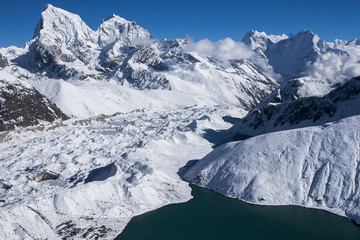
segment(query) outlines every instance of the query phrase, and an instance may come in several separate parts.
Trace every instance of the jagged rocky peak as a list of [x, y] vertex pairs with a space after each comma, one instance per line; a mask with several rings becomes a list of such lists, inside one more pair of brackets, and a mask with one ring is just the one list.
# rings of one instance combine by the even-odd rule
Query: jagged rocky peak
[[267, 48], [268, 44], [275, 43], [288, 38], [288, 36], [284, 34], [280, 35], [268, 35], [264, 32], [260, 32], [252, 30], [248, 32], [247, 32], [243, 39], [242, 38], [242, 42], [249, 46], [252, 50], [260, 49], [264, 51]]
[[161, 41], [160, 42], [159, 49], [163, 51], [168, 51], [175, 48], [183, 48], [188, 44], [188, 40], [186, 39], [177, 39], [169, 40], [165, 38]]
[[48, 4], [42, 12], [40, 21], [38, 23], [35, 31], [34, 38], [40, 37], [43, 40], [52, 41], [56, 41], [54, 43], [62, 42], [69, 46], [74, 45], [76, 41], [85, 41], [87, 44], [95, 42], [96, 38], [95, 32], [88, 27], [85, 22], [83, 22], [79, 15], [74, 14]]
[[130, 45], [138, 42], [151, 40], [153, 37], [147, 30], [139, 26], [134, 22], [128, 21], [114, 14], [112, 16], [102, 22], [100, 26], [97, 31], [98, 37], [98, 44], [102, 47], [107, 45], [116, 41], [120, 41], [125, 44]]
[[6, 67], [9, 63], [6, 57], [4, 57], [0, 52], [0, 69], [2, 69]]
[[[67, 71], [64, 66], [61, 65], [74, 62], [78, 60], [84, 63], [88, 63], [92, 57], [92, 53], [96, 47], [96, 35], [81, 19], [78, 15], [70, 13], [64, 10], [60, 9], [48, 4], [42, 12], [40, 21], [38, 22], [33, 39], [28, 44], [29, 51], [25, 57], [25, 60], [19, 62], [25, 62], [25, 67], [35, 71], [42, 71], [49, 67], [57, 70], [57, 75], [61, 72]], [[75, 74], [60, 74], [60, 78], [68, 78], [73, 76]], [[72, 72], [76, 72], [75, 70], [71, 70]]]

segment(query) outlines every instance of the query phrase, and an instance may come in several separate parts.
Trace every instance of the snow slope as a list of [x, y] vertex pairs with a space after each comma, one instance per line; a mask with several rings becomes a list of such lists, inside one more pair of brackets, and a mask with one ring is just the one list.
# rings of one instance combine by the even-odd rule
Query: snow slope
[[351, 218], [360, 224], [359, 159], [359, 138], [360, 116], [355, 116], [321, 126], [303, 128], [299, 129], [275, 132], [254, 137], [243, 141], [228, 143], [217, 148], [197, 163], [184, 174], [183, 178], [190, 182], [213, 190], [227, 196], [258, 204], [271, 205], [297, 205], [328, 210], [337, 214]]

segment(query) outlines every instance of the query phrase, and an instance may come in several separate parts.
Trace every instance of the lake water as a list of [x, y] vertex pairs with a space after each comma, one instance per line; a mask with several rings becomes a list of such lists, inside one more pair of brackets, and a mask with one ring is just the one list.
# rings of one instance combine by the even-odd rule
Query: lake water
[[360, 227], [357, 226], [350, 220], [325, 211], [293, 206], [259, 206], [245, 203], [238, 200], [225, 197], [206, 189], [192, 185], [194, 199], [184, 204], [179, 204], [169, 205], [154, 211], [135, 217], [128, 225], [121, 235], [116, 240], [142, 240], [146, 239], [167, 240], [199, 240], [204, 239], [209, 240], [246, 239], [304, 239], [308, 240], [313, 239], [319, 240], [320, 239], [360, 239]]

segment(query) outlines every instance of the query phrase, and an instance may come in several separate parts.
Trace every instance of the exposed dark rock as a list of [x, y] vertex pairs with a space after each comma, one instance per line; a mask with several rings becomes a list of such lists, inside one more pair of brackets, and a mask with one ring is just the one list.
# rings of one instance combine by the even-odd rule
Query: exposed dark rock
[[187, 42], [187, 40], [183, 39], [174, 39], [176, 40], [167, 41], [169, 40], [164, 40], [160, 42], [159, 49], [164, 52], [161, 56], [162, 59], [167, 61], [173, 64], [185, 64], [189, 65], [200, 61], [194, 57], [190, 54], [184, 52], [183, 50], [183, 46], [185, 46]]
[[0, 181], [0, 189], [3, 189], [7, 190], [11, 188], [12, 186], [7, 184], [2, 181]]
[[43, 45], [40, 41], [36, 41], [38, 42], [34, 42], [30, 47], [30, 51], [27, 54], [27, 59], [29, 59], [29, 67], [35, 71], [41, 71], [55, 63], [57, 62], [54, 60], [62, 54], [61, 49], [60, 49], [56, 46], [47, 46]]
[[149, 48], [141, 48], [134, 54], [133, 59], [133, 61], [139, 63], [145, 64], [155, 70], [160, 71], [164, 71], [168, 70], [168, 68], [167, 64], [162, 61], [158, 56], [153, 49]]
[[101, 64], [103, 68], [108, 69], [111, 71], [112, 71], [119, 67], [123, 62], [126, 57], [127, 56], [121, 55], [120, 55], [113, 58], [106, 58]]
[[169, 81], [166, 78], [155, 75], [153, 72], [146, 70], [138, 70], [134, 71], [133, 69], [129, 67], [124, 71], [126, 79], [131, 85], [133, 87], [141, 90], [144, 89], [164, 89], [171, 90], [171, 86]]
[[[310, 97], [308, 98], [304, 98], [297, 100], [285, 107], [280, 116], [276, 120], [274, 126], [275, 127], [279, 125], [283, 125], [289, 122], [290, 126], [297, 125], [304, 121], [308, 120], [312, 120], [313, 123], [320, 119], [326, 117], [332, 117], [336, 111], [336, 107], [331, 103], [331, 101], [326, 98], [314, 97]], [[270, 117], [268, 115], [268, 120]]]
[[1, 54], [0, 55], [0, 69], [4, 68], [9, 65], [7, 58], [5, 57]]
[[62, 64], [55, 64], [57, 63], [50, 65], [48, 75], [51, 77], [63, 79], [67, 80], [79, 74], [79, 72], [73, 68], [69, 68]]
[[73, 56], [69, 54], [62, 54], [60, 58], [63, 62], [72, 62], [76, 61], [76, 58]]
[[[276, 90], [270, 95], [244, 118], [234, 125], [233, 130], [240, 134], [249, 134], [252, 132], [259, 134], [274, 131], [295, 128], [304, 125], [316, 125], [338, 120], [342, 118], [360, 114], [360, 109], [356, 107], [360, 102], [360, 78], [356, 77], [347, 81], [341, 85], [340, 84], [333, 90], [324, 96], [319, 96], [301, 97], [299, 91], [304, 83], [296, 79], [290, 81]], [[342, 109], [340, 112], [338, 109]]]
[[334, 90], [329, 93], [328, 98], [332, 99], [335, 102], [343, 101], [351, 99], [358, 96], [360, 93], [360, 77], [356, 77], [351, 80], [346, 82], [343, 86], [341, 86]]
[[0, 127], [0, 131], [4, 131], [11, 130], [18, 126], [24, 127], [38, 124], [40, 120], [51, 122], [57, 119], [68, 119], [68, 117], [53, 103], [33, 88], [26, 87], [26, 86], [19, 82], [13, 83], [0, 79]]
[[37, 182], [40, 182], [50, 180], [55, 180], [59, 178], [60, 176], [60, 174], [58, 173], [56, 173], [52, 171], [44, 169], [44, 170], [41, 171], [33, 177], [33, 180]]

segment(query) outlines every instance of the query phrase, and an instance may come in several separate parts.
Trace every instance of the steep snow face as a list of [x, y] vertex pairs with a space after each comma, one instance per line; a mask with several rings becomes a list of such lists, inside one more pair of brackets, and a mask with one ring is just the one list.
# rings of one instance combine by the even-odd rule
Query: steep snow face
[[209, 188], [227, 196], [258, 204], [271, 205], [299, 205], [308, 207], [324, 209], [351, 218], [360, 224], [360, 188], [359, 181], [360, 171], [359, 166], [360, 116], [355, 116], [328, 125], [271, 133], [262, 135], [238, 142], [229, 143], [219, 147], [198, 162], [182, 177], [195, 184]]
[[265, 54], [269, 61], [269, 64], [273, 67], [274, 71], [281, 74], [285, 79], [289, 79], [301, 76], [301, 73], [305, 71], [305, 67], [308, 62], [314, 62], [320, 54], [326, 51], [326, 46], [325, 41], [321, 40], [318, 36], [314, 34], [310, 31], [303, 31], [287, 39], [281, 41], [276, 44], [272, 44], [266, 49]]
[[[59, 63], [60, 62], [67, 63], [76, 61], [77, 59], [84, 63], [89, 63], [93, 49], [96, 48], [96, 35], [81, 19], [78, 15], [70, 13], [61, 9], [53, 7], [52, 5], [48, 4], [42, 13], [41, 18], [36, 28], [33, 42], [30, 44], [29, 48], [37, 54], [40, 59], [31, 59], [36, 65], [32, 67], [37, 70], [50, 65], [53, 62]], [[39, 65], [41, 63], [44, 65]]]
[[[95, 42], [95, 35], [93, 31], [86, 25], [78, 15], [70, 13], [64, 10], [60, 9], [48, 4], [45, 8], [41, 15], [41, 19], [38, 24], [35, 33], [34, 38], [40, 37], [41, 40], [48, 41], [56, 40], [56, 41], [65, 43], [66, 46], [75, 48], [76, 44], [87, 43]], [[57, 43], [51, 42], [43, 42], [47, 45], [55, 44]]]
[[122, 44], [127, 45], [131, 45], [137, 41], [139, 42], [148, 40], [149, 42], [152, 37], [152, 35], [145, 29], [139, 26], [134, 22], [128, 21], [118, 16], [114, 15], [102, 22], [100, 26], [97, 31], [98, 37], [98, 43], [100, 47], [104, 47], [109, 44], [118, 41], [122, 42]]
[[239, 134], [248, 135], [252, 136], [270, 132], [313, 125], [318, 125], [333, 121], [339, 120], [343, 118], [360, 114], [360, 110], [356, 107], [360, 102], [360, 78], [355, 78], [351, 79], [342, 84], [333, 85], [311, 78], [301, 78], [292, 80], [284, 84], [267, 97], [244, 118], [234, 125], [231, 130]]
[[[189, 160], [201, 158], [211, 150], [211, 143], [202, 137], [205, 129], [219, 130], [228, 128], [230, 124], [223, 121], [221, 117], [229, 115], [238, 109], [229, 109], [220, 106], [211, 108], [206, 107], [174, 108], [161, 111], [146, 111], [140, 110], [125, 114], [119, 113], [113, 116], [101, 116], [91, 119], [65, 121], [60, 124], [47, 124], [34, 128], [22, 129], [1, 136], [0, 179], [0, 239], [27, 239], [33, 237], [44, 239], [60, 239], [67, 236], [66, 232], [81, 228], [78, 238], [94, 239], [101, 234], [101, 239], [112, 239], [121, 232], [132, 217], [168, 204], [188, 201], [191, 197], [191, 188], [176, 173]], [[43, 181], [45, 172], [52, 173], [53, 179]], [[61, 230], [68, 221], [72, 221], [69, 230]], [[92, 234], [84, 237], [88, 231]]]
[[16, 127], [24, 127], [32, 125], [37, 125], [41, 121], [47, 121], [52, 122], [56, 120], [64, 120], [68, 118], [59, 108], [36, 90], [31, 85], [2, 72], [1, 71], [0, 76], [0, 131], [12, 130]]

